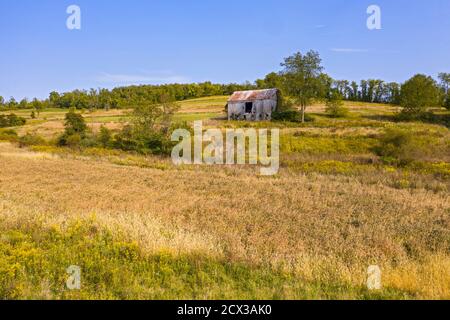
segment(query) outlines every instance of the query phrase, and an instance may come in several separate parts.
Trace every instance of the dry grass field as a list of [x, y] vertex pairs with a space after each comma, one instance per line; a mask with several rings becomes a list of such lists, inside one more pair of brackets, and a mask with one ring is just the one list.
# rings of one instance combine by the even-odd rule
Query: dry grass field
[[[309, 110], [318, 116], [316, 123], [300, 126], [282, 125], [282, 166], [278, 175], [273, 177], [259, 177], [257, 168], [246, 166], [173, 166], [169, 159], [103, 150], [70, 151], [47, 147], [23, 149], [9, 142], [0, 143], [0, 298], [97, 298], [112, 299], [181, 298], [206, 299], [210, 298], [299, 299], [450, 299], [450, 174], [449, 157], [450, 133], [447, 127], [434, 124], [402, 123], [396, 124], [376, 117], [395, 113], [395, 108], [372, 105], [352, 105], [349, 119], [332, 120], [321, 115], [323, 108], [319, 105]], [[372, 150], [379, 134], [392, 125], [419, 132], [435, 142], [440, 150], [422, 156], [420, 164], [398, 168], [381, 162]], [[222, 113], [225, 97], [184, 102], [179, 117], [184, 120], [207, 119], [207, 125], [241, 126], [216, 119]], [[52, 110], [18, 131], [24, 133], [31, 130], [50, 138], [62, 131], [63, 113]], [[122, 112], [110, 111], [84, 115], [94, 128], [106, 123], [113, 128], [121, 127]], [[66, 267], [78, 264], [82, 269], [82, 289], [73, 291], [65, 289]], [[382, 290], [370, 291], [366, 288], [367, 270], [370, 265], [379, 265], [382, 271]], [[265, 124], [245, 124], [258, 127]]]

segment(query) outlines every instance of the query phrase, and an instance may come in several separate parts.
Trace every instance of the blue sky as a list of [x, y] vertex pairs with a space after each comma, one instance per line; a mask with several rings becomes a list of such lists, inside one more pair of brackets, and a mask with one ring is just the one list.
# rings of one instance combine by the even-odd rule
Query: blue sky
[[[308, 0], [221, 0], [70, 0], [0, 0], [0, 95], [6, 98], [13, 96], [18, 99], [35, 97], [44, 98], [53, 90], [62, 91], [103, 87], [110, 88], [123, 85], [210, 81], [222, 83], [252, 81], [280, 68], [282, 59], [297, 51], [316, 50], [320, 52], [326, 72], [336, 79], [359, 80], [365, 78], [379, 78], [389, 81], [403, 81], [416, 73], [424, 73], [434, 76], [443, 71], [450, 72], [450, 0]], [[366, 26], [367, 7], [372, 4], [380, 5], [382, 12], [382, 30], [369, 31]], [[81, 8], [81, 30], [66, 29], [67, 7], [74, 4]]]

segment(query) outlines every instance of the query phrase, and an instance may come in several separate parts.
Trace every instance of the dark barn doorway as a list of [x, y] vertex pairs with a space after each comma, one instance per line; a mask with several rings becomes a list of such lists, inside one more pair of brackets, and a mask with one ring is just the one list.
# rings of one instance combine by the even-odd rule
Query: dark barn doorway
[[253, 109], [253, 102], [246, 102], [245, 105], [245, 113], [251, 113]]

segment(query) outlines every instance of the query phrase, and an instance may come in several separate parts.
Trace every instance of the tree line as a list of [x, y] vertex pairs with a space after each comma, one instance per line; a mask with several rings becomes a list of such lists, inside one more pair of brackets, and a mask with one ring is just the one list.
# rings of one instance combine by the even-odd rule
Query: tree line
[[74, 108], [79, 110], [84, 109], [102, 109], [131, 108], [140, 103], [158, 103], [161, 96], [170, 96], [173, 100], [180, 101], [188, 99], [198, 98], [219, 95], [230, 95], [235, 91], [256, 89], [255, 85], [250, 83], [238, 84], [214, 84], [210, 82], [202, 82], [204, 83], [182, 84], [152, 85], [146, 85], [122, 87], [115, 88], [111, 90], [105, 89], [76, 90], [64, 93], [51, 92], [48, 98], [44, 100], [32, 99], [34, 100], [23, 99], [19, 102], [12, 97], [7, 101], [2, 97], [0, 97], [0, 108], [4, 110], [27, 109], [32, 109], [39, 112], [46, 108], [56, 108], [69, 109]]
[[[377, 103], [381, 103], [399, 105], [401, 104], [401, 90], [403, 84], [395, 82], [388, 82], [378, 79], [361, 80], [358, 84], [356, 81], [340, 80], [334, 80], [323, 72], [320, 76], [325, 87], [326, 97], [331, 96], [336, 91], [341, 96], [343, 100], [351, 101]], [[450, 108], [450, 98], [449, 94], [450, 82], [450, 73], [439, 73], [438, 80], [431, 79], [438, 90], [440, 101], [443, 107]], [[278, 73], [273, 72], [269, 74], [263, 79], [256, 80], [256, 87], [261, 89], [276, 88], [282, 88], [284, 80], [282, 72]]]

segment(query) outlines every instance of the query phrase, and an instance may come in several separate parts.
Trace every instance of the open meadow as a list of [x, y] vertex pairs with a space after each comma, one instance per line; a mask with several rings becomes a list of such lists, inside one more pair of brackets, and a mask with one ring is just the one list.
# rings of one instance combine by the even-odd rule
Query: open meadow
[[[399, 111], [396, 106], [354, 102], [344, 102], [351, 112], [344, 118], [334, 119], [324, 114], [325, 106], [318, 104], [307, 109], [315, 121], [303, 124], [286, 122], [227, 122], [224, 109], [228, 97], [217, 96], [180, 102], [181, 108], [173, 120], [191, 122], [203, 119], [205, 128], [281, 128], [281, 166], [278, 176], [261, 177], [254, 166], [175, 166], [168, 157], [144, 155], [102, 148], [73, 149], [42, 145], [21, 148], [0, 129], [0, 143], [0, 299], [252, 299], [450, 299], [450, 134], [448, 123], [394, 122], [394, 114]], [[13, 128], [19, 135], [37, 134], [49, 141], [56, 139], [64, 130], [65, 109], [46, 109], [35, 119], [30, 119], [30, 110], [14, 112], [28, 120], [25, 126]], [[121, 129], [129, 119], [129, 110], [83, 112], [89, 130], [96, 132], [102, 125], [114, 131]], [[403, 130], [412, 136], [399, 158], [413, 156], [416, 161], [396, 162], [389, 157], [380, 155], [386, 130]], [[368, 268], [377, 264], [382, 270], [382, 290], [369, 291], [366, 285]], [[72, 265], [80, 266], [82, 271], [81, 290], [66, 289], [67, 268]], [[449, 112], [439, 111], [442, 118], [449, 117]]]

